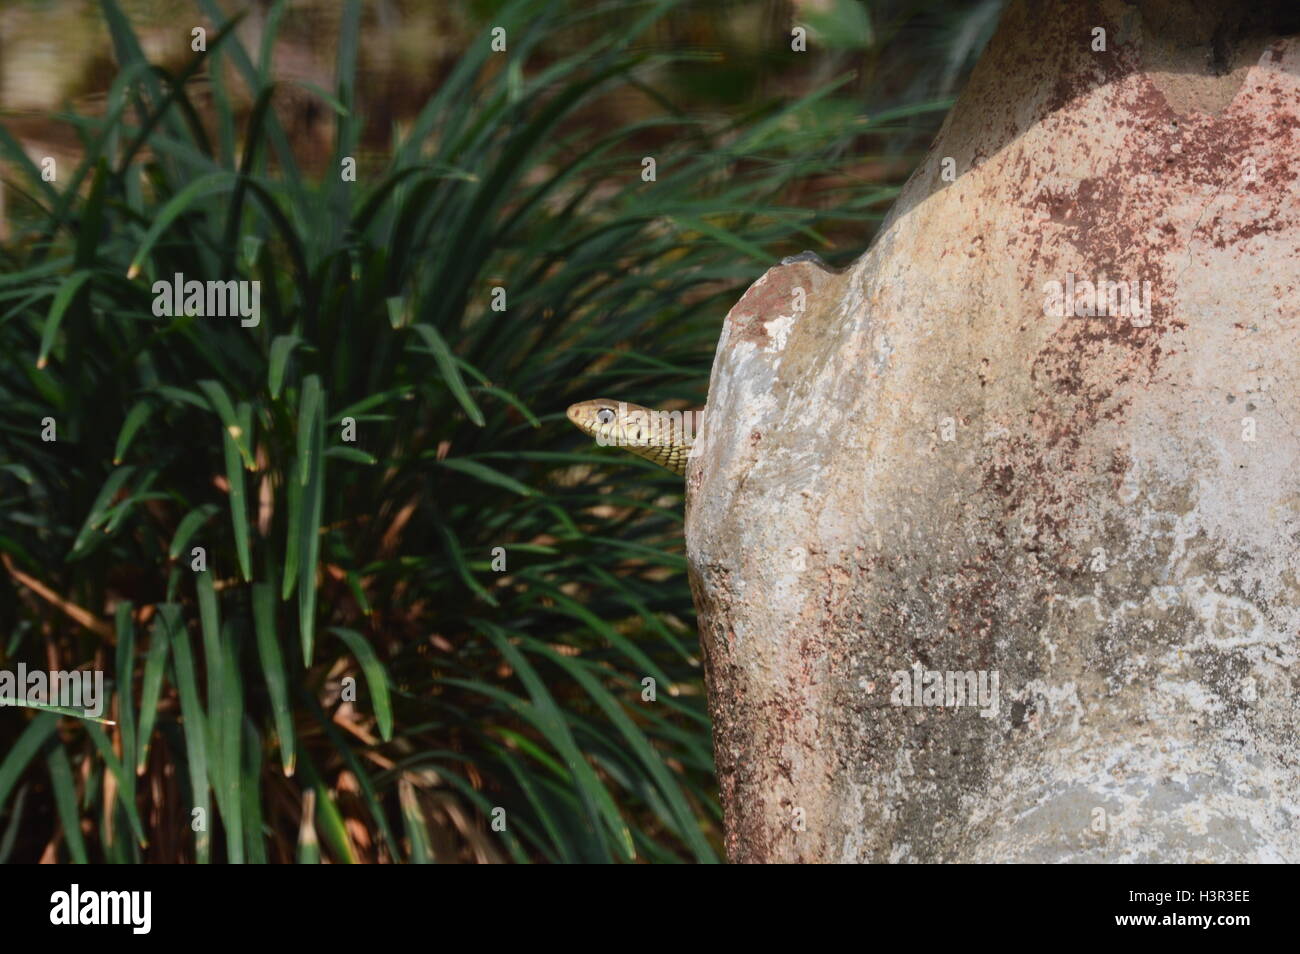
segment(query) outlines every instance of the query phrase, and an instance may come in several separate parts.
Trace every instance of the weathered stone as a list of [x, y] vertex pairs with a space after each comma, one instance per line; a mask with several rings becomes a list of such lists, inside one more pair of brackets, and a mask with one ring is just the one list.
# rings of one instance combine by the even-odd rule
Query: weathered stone
[[[742, 861], [1300, 861], [1300, 748], [1297, 744], [1300, 510], [1300, 47], [1290, 3], [1013, 2], [963, 95], [869, 251], [841, 276], [803, 262], [771, 268], [730, 311], [717, 351], [703, 445], [688, 469], [687, 547], [700, 616], [730, 859]], [[991, 719], [968, 707], [894, 706], [894, 672], [996, 671], [1001, 695]], [[1150, 282], [1149, 312], [1120, 318], [1052, 315], [1049, 282]], [[956, 181], [942, 179], [944, 157], [955, 159]], [[1106, 52], [1094, 51], [1094, 27], [1105, 29]]]

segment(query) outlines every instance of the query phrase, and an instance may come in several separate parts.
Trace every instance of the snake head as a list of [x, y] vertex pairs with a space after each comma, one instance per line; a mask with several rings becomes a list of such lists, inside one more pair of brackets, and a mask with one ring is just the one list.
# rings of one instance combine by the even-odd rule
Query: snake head
[[680, 475], [684, 474], [695, 430], [690, 426], [695, 423], [699, 412], [655, 411], [641, 405], [601, 398], [577, 403], [568, 407], [566, 415], [571, 422], [600, 445], [619, 447]]
[[590, 436], [596, 437], [599, 428], [614, 424], [617, 419], [618, 411], [618, 403], [604, 398], [571, 404], [565, 412], [571, 423]]
[[651, 432], [652, 413], [648, 408], [622, 401], [600, 398], [574, 404], [568, 407], [566, 415], [575, 426], [604, 445], [617, 445], [649, 441]]

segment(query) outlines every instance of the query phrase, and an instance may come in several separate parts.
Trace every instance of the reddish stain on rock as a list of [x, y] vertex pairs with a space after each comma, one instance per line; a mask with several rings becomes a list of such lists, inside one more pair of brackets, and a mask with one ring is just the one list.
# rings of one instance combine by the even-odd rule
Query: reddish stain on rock
[[798, 262], [793, 264], [774, 266], [752, 285], [730, 310], [726, 320], [739, 340], [751, 342], [763, 349], [770, 343], [765, 324], [783, 315], [794, 315], [796, 288], [802, 288], [806, 299], [805, 304], [813, 298], [816, 290], [825, 282], [828, 274], [809, 262]]

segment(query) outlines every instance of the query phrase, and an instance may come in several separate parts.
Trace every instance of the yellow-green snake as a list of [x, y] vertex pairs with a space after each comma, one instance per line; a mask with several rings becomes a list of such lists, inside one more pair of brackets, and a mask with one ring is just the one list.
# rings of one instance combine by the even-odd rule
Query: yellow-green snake
[[616, 446], [665, 468], [681, 476], [685, 475], [688, 456], [699, 433], [703, 411], [674, 411], [658, 410], [622, 401], [597, 399], [572, 404], [565, 413], [572, 423], [602, 446]]
[[[568, 407], [566, 415], [572, 423], [603, 446], [617, 446], [684, 477], [686, 470], [686, 463], [695, 441], [699, 438], [703, 417], [703, 410], [681, 411], [658, 410], [626, 402], [601, 398], [577, 403]], [[838, 274], [845, 270], [830, 267], [814, 252], [807, 251], [781, 260], [782, 266], [808, 262], [829, 273]]]

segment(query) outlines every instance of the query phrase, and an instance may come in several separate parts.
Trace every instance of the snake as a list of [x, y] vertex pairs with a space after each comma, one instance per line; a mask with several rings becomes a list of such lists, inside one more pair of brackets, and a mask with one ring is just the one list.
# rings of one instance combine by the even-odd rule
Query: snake
[[699, 431], [703, 413], [700, 409], [687, 411], [654, 409], [624, 401], [600, 398], [571, 404], [565, 414], [575, 426], [602, 446], [616, 446], [677, 474], [685, 477], [687, 460]]
[[[567, 408], [566, 416], [575, 426], [602, 446], [616, 446], [685, 477], [686, 463], [703, 422], [703, 410], [673, 411], [649, 408], [638, 404], [601, 398], [574, 403]], [[780, 264], [786, 266], [806, 261], [831, 274], [842, 274], [845, 270], [832, 267], [811, 250], [783, 258]]]

